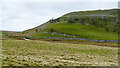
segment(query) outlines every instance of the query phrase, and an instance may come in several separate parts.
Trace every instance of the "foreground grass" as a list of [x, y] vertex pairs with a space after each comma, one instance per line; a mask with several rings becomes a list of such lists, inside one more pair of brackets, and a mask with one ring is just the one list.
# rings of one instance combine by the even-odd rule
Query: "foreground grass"
[[59, 43], [55, 43], [43, 41], [29, 40], [31, 41], [17, 40], [3, 40], [2, 51], [3, 55], [2, 53], [3, 60], [2, 61], [3, 66], [11, 65], [18, 66], [24, 65], [31, 66], [50, 66], [61, 65], [74, 66], [78, 65], [76, 66], [99, 66], [97, 65], [104, 66], [117, 66], [118, 64], [118, 52], [117, 48], [108, 47], [104, 47], [91, 45], [77, 44]]

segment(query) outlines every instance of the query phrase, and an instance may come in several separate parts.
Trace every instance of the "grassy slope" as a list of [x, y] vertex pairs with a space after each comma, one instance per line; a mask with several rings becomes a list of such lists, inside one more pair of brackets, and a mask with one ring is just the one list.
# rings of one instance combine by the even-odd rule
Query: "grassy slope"
[[[101, 10], [91, 11], [87, 11], [73, 12], [66, 14], [63, 16], [57, 19], [52, 20], [52, 22], [56, 22], [53, 24], [52, 25], [51, 21], [49, 21], [39, 26], [29, 30], [22, 32], [25, 33], [31, 33], [30, 36], [41, 37], [66, 37], [64, 36], [56, 35], [55, 33], [54, 35], [48, 34], [43, 33], [47, 31], [50, 32], [56, 32], [60, 33], [73, 35], [77, 36], [77, 38], [95, 39], [102, 40], [100, 39], [105, 40], [116, 40], [118, 39], [117, 32], [118, 31], [117, 24], [117, 11], [119, 10], [115, 9], [110, 9], [112, 10]], [[41, 26], [47, 26], [46, 28], [40, 29]], [[86, 23], [90, 25], [85, 25], [81, 23]], [[36, 28], [39, 31], [37, 32], [36, 33]], [[53, 31], [50, 30], [53, 29]], [[60, 21], [57, 21], [58, 20]]]
[[[51, 26], [44, 29], [43, 32], [45, 31], [49, 31], [49, 33], [51, 28], [56, 32], [60, 33], [69, 34], [77, 36], [77, 38], [93, 39], [100, 39], [109, 40], [113, 40], [114, 38], [114, 40], [118, 38], [118, 34], [113, 32], [108, 32], [106, 31], [102, 28], [96, 28], [96, 27], [92, 25], [87, 25], [77, 24], [71, 23], [73, 24], [67, 23], [56, 23]], [[37, 33], [30, 36], [43, 37], [43, 36], [46, 37], [60, 37], [55, 35], [50, 35], [40, 34], [40, 32]]]
[[69, 66], [72, 65], [76, 66], [76, 65], [80, 66], [87, 65], [93, 65], [110, 66], [114, 65], [117, 66], [118, 60], [118, 52], [117, 48], [106, 47], [102, 47], [90, 45], [76, 44], [59, 43], [54, 43], [42, 41], [34, 41], [36, 40], [31, 41], [17, 40], [3, 40], [2, 54], [3, 60], [3, 66], [8, 65], [12, 65], [16, 66], [21, 65], [40, 66], [53, 65], [51, 66], [60, 65], [65, 65]]

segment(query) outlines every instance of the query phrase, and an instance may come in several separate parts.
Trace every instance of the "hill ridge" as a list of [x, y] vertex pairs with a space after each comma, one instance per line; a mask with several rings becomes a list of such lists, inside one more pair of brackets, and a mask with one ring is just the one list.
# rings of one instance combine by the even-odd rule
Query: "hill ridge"
[[[54, 36], [51, 34], [42, 34], [40, 33], [49, 32], [53, 32], [67, 34], [73, 35], [79, 38], [91, 39], [102, 39], [102, 34], [98, 37], [96, 34], [96, 37], [94, 36], [91, 35], [97, 33], [99, 36], [99, 31], [104, 32], [103, 35], [104, 33], [107, 37], [107, 33], [110, 36], [114, 36], [110, 38], [103, 38], [104, 39], [117, 39], [118, 27], [118, 17], [117, 15], [118, 9], [111, 9], [109, 10], [100, 10], [88, 11], [72, 12], [66, 14], [58, 18], [49, 20], [49, 21], [32, 29], [27, 30], [22, 32], [23, 34], [27, 33], [31, 33], [27, 35], [38, 37], [61, 37], [57, 35], [55, 36]], [[84, 31], [82, 30], [87, 31], [88, 29], [89, 33], [87, 32], [85, 32], [89, 34], [87, 36], [87, 34], [85, 35], [79, 32]], [[78, 30], [78, 33], [74, 34], [75, 30]], [[62, 30], [64, 31], [59, 31]], [[65, 36], [60, 36], [63, 37]], [[95, 38], [91, 38], [93, 37], [94, 37]], [[73, 26], [71, 26], [72, 24]], [[74, 28], [72, 27], [74, 26]], [[65, 31], [66, 29], [66, 33]], [[97, 30], [94, 30], [95, 29]], [[98, 32], [95, 32], [96, 31]], [[100, 37], [101, 36], [101, 38]]]

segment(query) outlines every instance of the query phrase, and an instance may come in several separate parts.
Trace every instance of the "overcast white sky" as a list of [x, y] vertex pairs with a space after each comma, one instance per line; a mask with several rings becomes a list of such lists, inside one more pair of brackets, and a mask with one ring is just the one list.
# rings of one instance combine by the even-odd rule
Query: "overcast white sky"
[[120, 0], [2, 0], [2, 2], [118, 2]]
[[110, 9], [117, 8], [118, 6], [118, 0], [104, 0], [106, 1], [100, 0], [102, 2], [100, 2], [97, 0], [91, 0], [93, 2], [90, 2], [90, 0], [63, 0], [57, 1], [59, 0], [28, 0], [30, 1], [26, 0], [3, 0], [0, 5], [1, 6], [0, 8], [2, 15], [0, 15], [2, 22], [1, 20], [2, 24], [2, 28], [0, 27], [1, 29], [0, 30], [4, 30], [17, 31], [21, 31], [35, 27], [41, 24], [46, 22], [53, 17], [56, 18], [57, 18], [69, 12], [76, 11], [84, 11], [89, 10], [106, 9]]

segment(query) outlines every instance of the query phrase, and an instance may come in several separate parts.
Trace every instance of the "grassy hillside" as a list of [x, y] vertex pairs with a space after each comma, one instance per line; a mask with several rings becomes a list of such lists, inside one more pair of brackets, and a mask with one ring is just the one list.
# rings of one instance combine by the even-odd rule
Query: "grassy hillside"
[[[77, 38], [80, 37], [78, 38], [92, 39], [100, 39], [109, 40], [114, 39], [114, 40], [118, 38], [117, 33], [113, 32], [108, 32], [106, 31], [102, 28], [96, 28], [95, 26], [91, 25], [85, 25], [77, 24], [71, 23], [73, 24], [67, 23], [56, 23], [52, 25], [44, 29], [43, 29], [43, 33], [44, 31], [51, 32], [52, 33], [51, 29], [53, 29], [53, 32], [62, 33], [69, 35], [73, 35], [77, 37]], [[65, 36], [60, 36], [55, 34], [53, 35], [41, 33], [42, 31], [40, 32], [38, 32], [30, 36], [40, 37], [44, 37], [42, 36], [47, 37], [67, 37]]]
[[32, 29], [27, 30], [22, 32], [24, 34], [28, 34], [29, 36], [40, 37], [65, 37], [70, 38], [68, 37], [75, 38], [80, 38], [89, 39], [106, 40], [117, 40], [118, 38], [118, 9], [112, 9], [108, 10], [103, 10], [87, 11], [73, 12], [66, 14], [59, 18], [50, 20], [47, 22], [43, 24]]
[[118, 64], [118, 48], [108, 47], [104, 47], [89, 45], [82, 44], [78, 44], [60, 43], [55, 43], [43, 41], [29, 40], [30, 41], [18, 40], [2, 40], [3, 44], [2, 49], [2, 59], [3, 57], [2, 64], [4, 66], [56, 66], [60, 65], [67, 66], [117, 66]]

